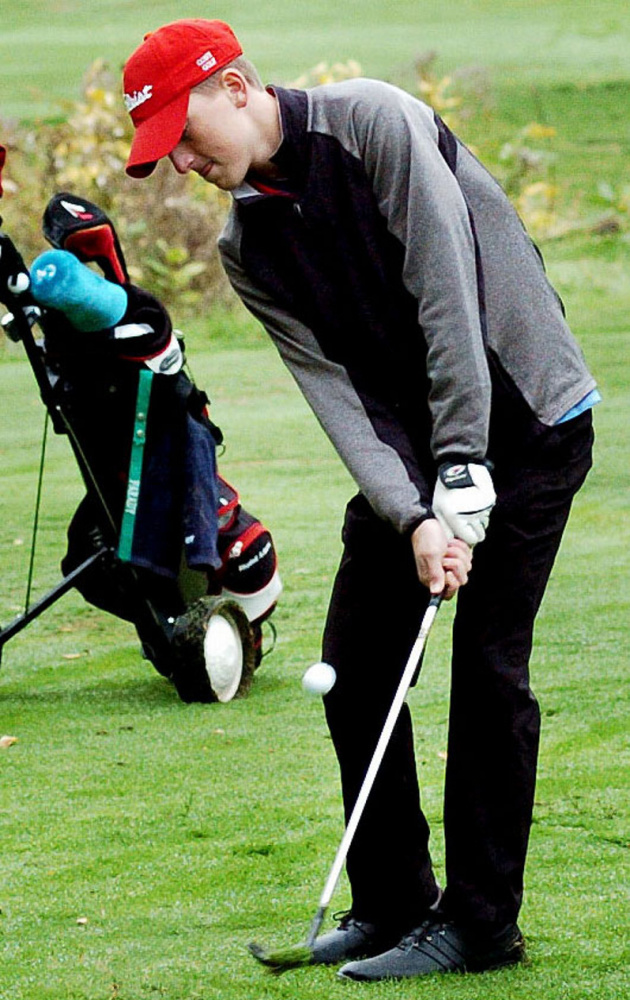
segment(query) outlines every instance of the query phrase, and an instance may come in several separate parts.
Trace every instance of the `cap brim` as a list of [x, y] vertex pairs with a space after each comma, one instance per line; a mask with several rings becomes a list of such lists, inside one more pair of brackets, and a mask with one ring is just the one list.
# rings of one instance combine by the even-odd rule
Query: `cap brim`
[[129, 176], [140, 178], [148, 176], [154, 169], [160, 159], [168, 155], [179, 142], [185, 127], [187, 115], [190, 91], [186, 90], [150, 117], [136, 127], [129, 157], [125, 169]]

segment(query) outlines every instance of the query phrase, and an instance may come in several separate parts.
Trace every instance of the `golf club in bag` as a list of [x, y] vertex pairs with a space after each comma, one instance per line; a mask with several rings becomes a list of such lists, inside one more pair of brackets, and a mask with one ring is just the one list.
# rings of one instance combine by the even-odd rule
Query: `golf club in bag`
[[[29, 271], [11, 238], [0, 230], [0, 299], [10, 311], [1, 322], [6, 335], [23, 345], [55, 432], [67, 436], [87, 490], [68, 528], [68, 551], [62, 563], [63, 580], [0, 632], [0, 648], [74, 586], [92, 604], [134, 624], [145, 656], [161, 674], [171, 679], [183, 701], [228, 701], [248, 690], [262, 657], [262, 623], [271, 616], [282, 589], [273, 541], [267, 529], [242, 507], [237, 491], [217, 473], [216, 448], [222, 441], [221, 431], [209, 418], [208, 399], [185, 372], [184, 340], [173, 331], [169, 315], [157, 299], [130, 283], [123, 253], [113, 224], [97, 205], [66, 192], [53, 196], [44, 214], [43, 233], [54, 249], [41, 254]], [[43, 336], [36, 340], [33, 331], [37, 325]], [[97, 263], [102, 275], [86, 264]]]

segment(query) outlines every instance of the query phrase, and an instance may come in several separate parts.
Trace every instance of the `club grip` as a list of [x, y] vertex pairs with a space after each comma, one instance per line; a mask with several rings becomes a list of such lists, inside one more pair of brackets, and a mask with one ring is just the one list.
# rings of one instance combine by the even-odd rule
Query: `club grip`
[[30, 275], [32, 295], [39, 304], [62, 311], [76, 329], [83, 332], [93, 332], [114, 326], [121, 320], [127, 309], [127, 292], [123, 287], [107, 280], [83, 264], [67, 251], [55, 249], [44, 252], [32, 263]]

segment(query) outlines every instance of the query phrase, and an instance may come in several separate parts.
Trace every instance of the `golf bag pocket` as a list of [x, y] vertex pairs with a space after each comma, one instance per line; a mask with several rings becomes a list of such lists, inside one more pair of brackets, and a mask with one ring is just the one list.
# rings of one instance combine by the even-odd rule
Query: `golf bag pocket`
[[219, 532], [225, 534], [230, 531], [236, 520], [240, 509], [240, 498], [238, 492], [218, 474], [217, 479], [219, 493], [218, 508], [217, 516], [218, 520]]

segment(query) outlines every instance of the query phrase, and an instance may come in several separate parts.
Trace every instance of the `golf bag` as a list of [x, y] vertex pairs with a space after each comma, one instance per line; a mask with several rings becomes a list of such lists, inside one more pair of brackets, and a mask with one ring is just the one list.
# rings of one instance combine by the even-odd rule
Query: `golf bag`
[[[130, 283], [124, 256], [111, 220], [95, 205], [65, 192], [52, 197], [43, 217], [43, 233], [54, 249], [39, 256], [29, 272], [10, 238], [0, 231], [0, 298], [11, 311], [2, 324], [8, 336], [24, 345], [55, 431], [68, 436], [87, 491], [70, 523], [61, 583], [0, 633], [0, 647], [72, 586], [90, 603], [134, 624], [144, 653], [158, 671], [171, 680], [184, 701], [227, 701], [247, 691], [262, 657], [262, 625], [272, 614], [281, 590], [275, 548], [269, 531], [242, 507], [237, 491], [218, 474], [215, 453], [223, 435], [209, 417], [208, 398], [185, 372], [185, 346], [160, 301]], [[36, 342], [32, 328], [37, 324], [44, 336]], [[96, 262], [103, 274], [85, 266]]]

